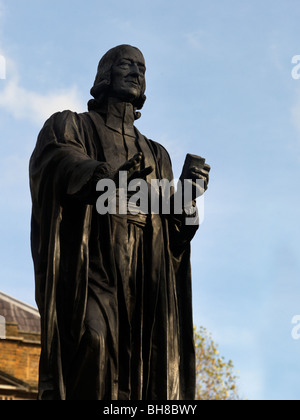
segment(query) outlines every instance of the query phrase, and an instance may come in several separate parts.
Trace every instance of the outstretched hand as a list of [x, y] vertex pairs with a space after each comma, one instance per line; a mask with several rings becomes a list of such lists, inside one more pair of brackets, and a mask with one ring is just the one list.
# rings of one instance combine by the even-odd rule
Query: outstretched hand
[[127, 172], [127, 177], [128, 183], [133, 180], [136, 179], [145, 179], [148, 175], [152, 173], [154, 169], [152, 166], [150, 166], [144, 169], [141, 169], [142, 162], [143, 158], [143, 154], [141, 153], [137, 153], [133, 158], [129, 160], [123, 165], [118, 169], [116, 176], [118, 179], [119, 175], [119, 172]]

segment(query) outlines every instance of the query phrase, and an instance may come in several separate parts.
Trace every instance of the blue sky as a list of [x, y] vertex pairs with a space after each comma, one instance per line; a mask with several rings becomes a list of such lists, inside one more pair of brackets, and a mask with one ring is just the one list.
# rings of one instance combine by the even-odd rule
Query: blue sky
[[212, 167], [210, 188], [205, 199], [205, 219], [193, 244], [193, 271], [195, 324], [205, 326], [219, 345], [221, 354], [232, 360], [239, 371], [240, 396], [251, 399], [300, 399], [300, 342], [291, 339], [292, 318], [300, 313], [300, 211], [300, 81], [292, 78], [292, 57], [300, 54], [299, 33], [300, 5], [298, 0], [226, 0], [157, 0], [128, 3], [123, 0], [86, 0], [0, 0], [0, 54], [6, 60], [6, 80], [0, 80], [0, 121], [1, 131], [0, 154], [0, 290], [34, 305], [34, 282], [29, 243], [31, 205], [28, 184], [28, 162], [43, 122], [54, 112], [65, 108], [84, 113], [99, 59], [109, 48], [124, 43], [136, 45], [143, 51], [147, 62], [147, 101], [137, 126], [147, 136], [163, 144], [171, 154], [175, 175], [179, 176], [186, 153], [202, 154]]

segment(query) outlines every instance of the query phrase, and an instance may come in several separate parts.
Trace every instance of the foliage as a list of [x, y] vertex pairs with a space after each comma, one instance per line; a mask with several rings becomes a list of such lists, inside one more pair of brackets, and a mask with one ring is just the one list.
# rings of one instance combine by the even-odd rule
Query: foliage
[[205, 328], [201, 327], [198, 331], [195, 329], [196, 359], [197, 381], [196, 400], [239, 400], [236, 382], [238, 379], [234, 372], [234, 366], [232, 361], [226, 362], [224, 357], [220, 357], [218, 349], [211, 336]]

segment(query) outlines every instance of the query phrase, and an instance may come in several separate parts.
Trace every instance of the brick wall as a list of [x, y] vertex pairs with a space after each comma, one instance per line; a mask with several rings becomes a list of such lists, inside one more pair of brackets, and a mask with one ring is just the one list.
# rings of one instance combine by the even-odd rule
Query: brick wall
[[40, 338], [39, 334], [28, 334], [20, 332], [16, 324], [6, 324], [6, 340], [0, 340], [0, 371], [1, 371], [26, 383], [36, 389], [38, 384], [38, 372], [40, 353]]

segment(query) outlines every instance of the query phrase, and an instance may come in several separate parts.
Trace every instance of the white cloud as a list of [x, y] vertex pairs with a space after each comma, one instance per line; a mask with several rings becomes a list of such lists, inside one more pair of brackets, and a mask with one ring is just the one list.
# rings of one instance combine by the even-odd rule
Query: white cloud
[[78, 90], [76, 86], [71, 87], [66, 89], [53, 92], [49, 92], [44, 94], [29, 90], [21, 86], [17, 70], [13, 62], [6, 58], [8, 78], [0, 84], [5, 86], [1, 92], [0, 90], [0, 107], [11, 114], [16, 120], [26, 120], [39, 126], [54, 113], [58, 111], [62, 111], [68, 109], [75, 111], [82, 111], [83, 105], [80, 99]]

